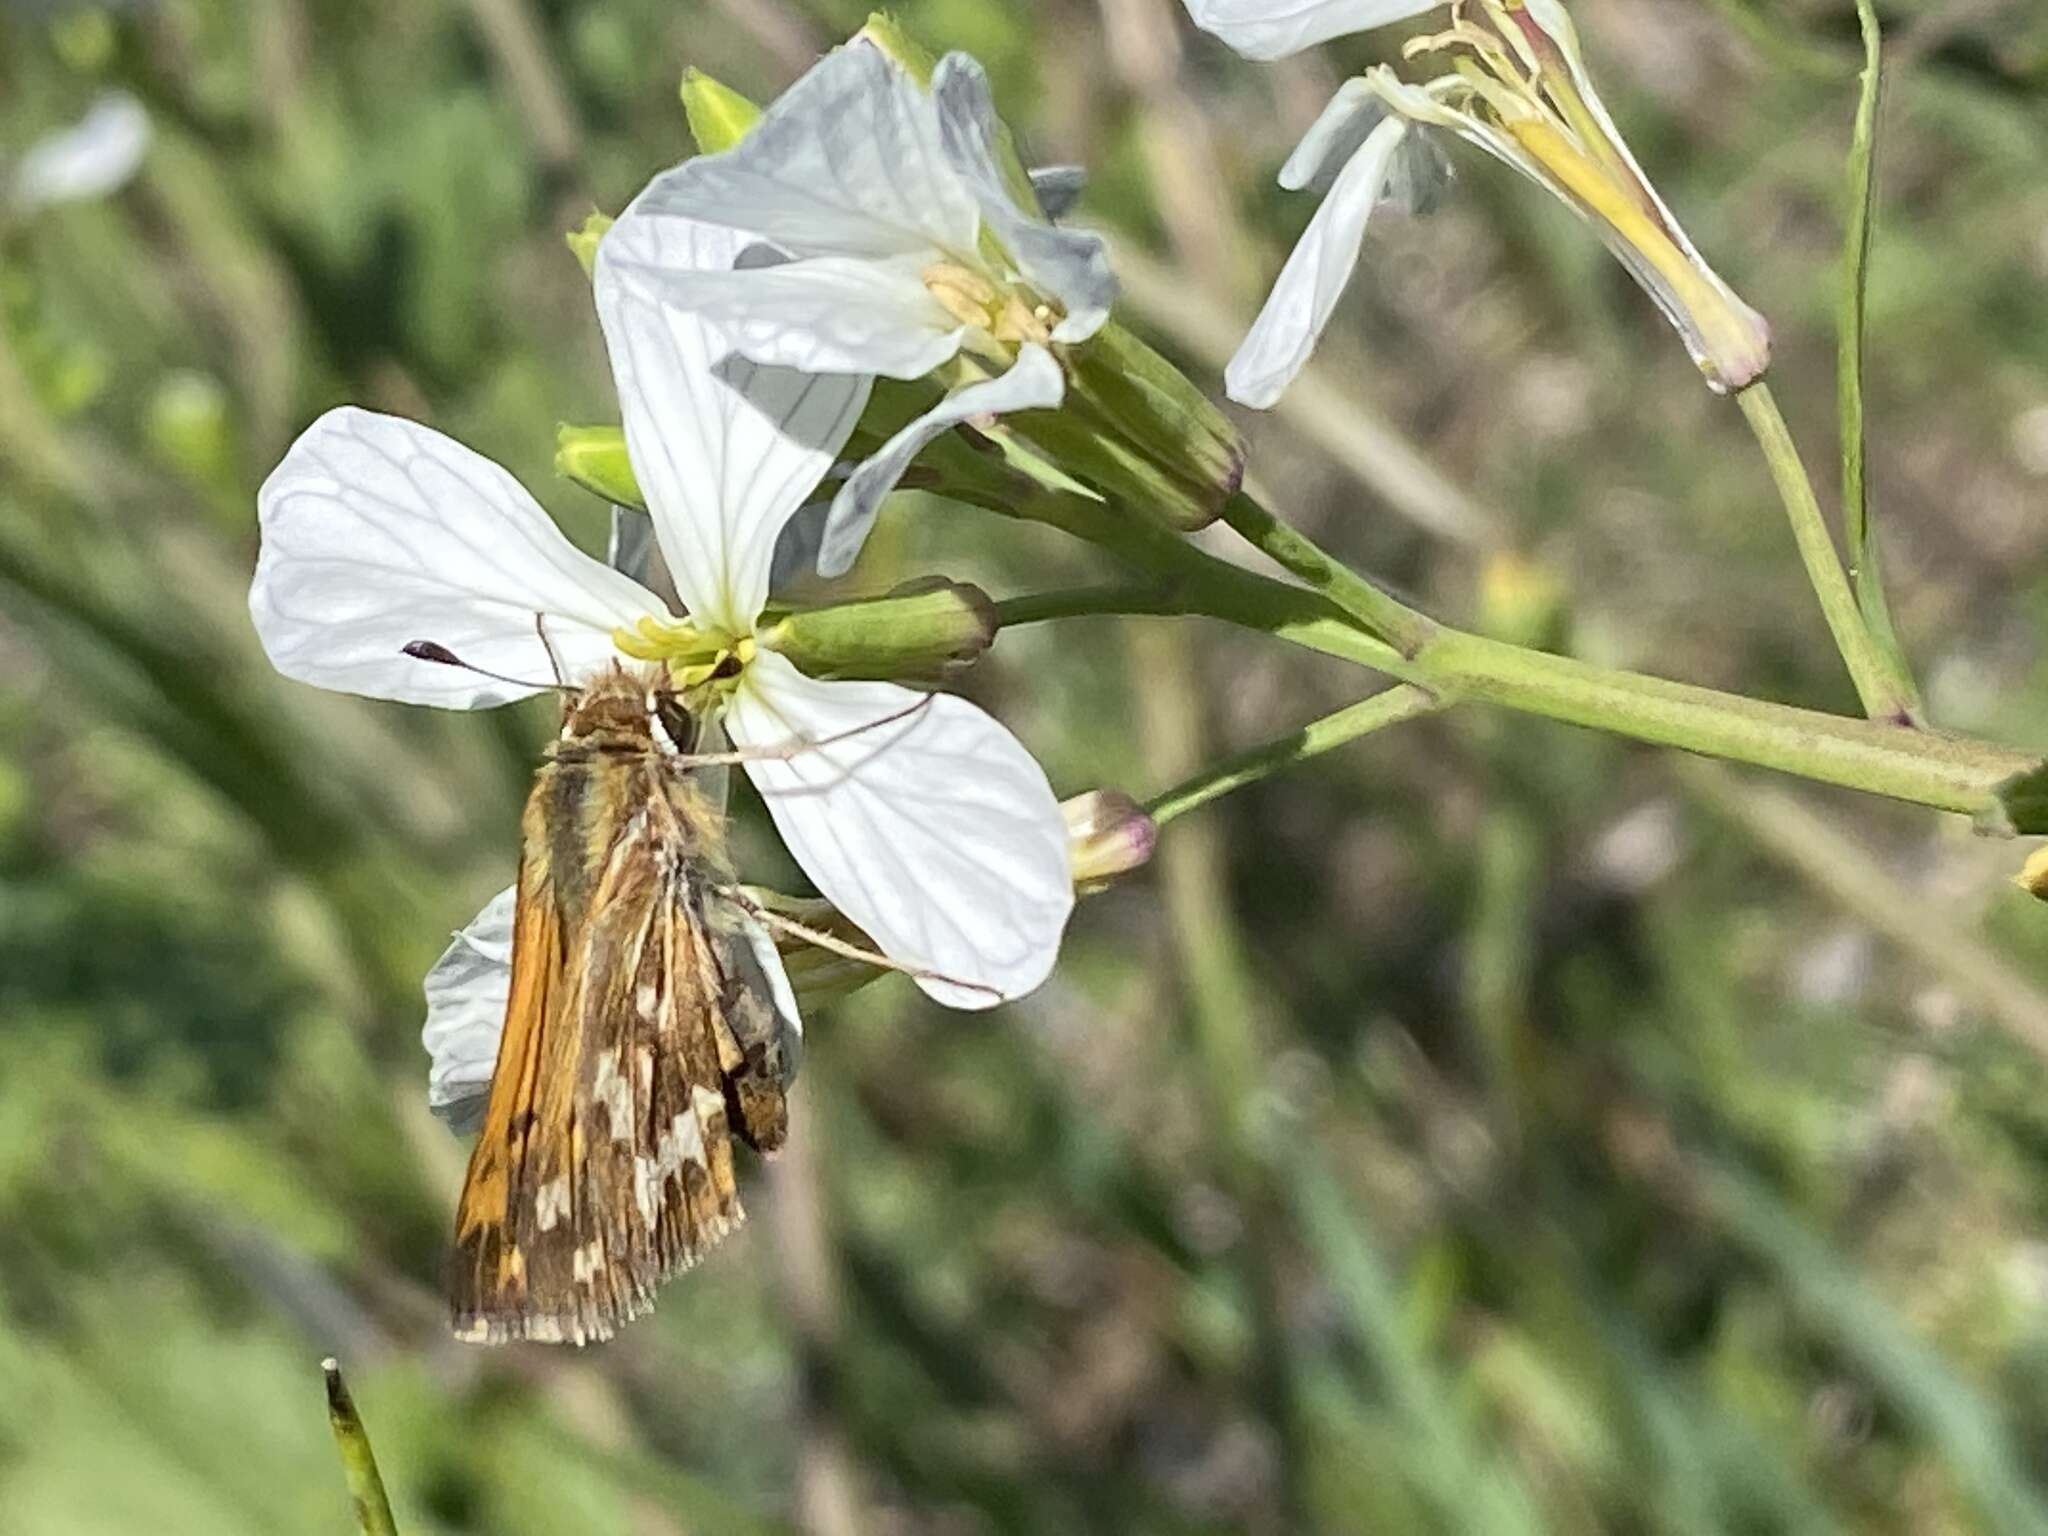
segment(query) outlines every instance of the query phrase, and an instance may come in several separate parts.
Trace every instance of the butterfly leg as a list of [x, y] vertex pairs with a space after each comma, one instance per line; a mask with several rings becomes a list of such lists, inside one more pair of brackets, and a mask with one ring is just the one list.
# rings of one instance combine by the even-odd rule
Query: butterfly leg
[[890, 724], [916, 716], [929, 707], [936, 694], [924, 694], [913, 704], [858, 726], [820, 738], [812, 739], [799, 738], [772, 746], [737, 749], [725, 752], [689, 754], [678, 752], [668, 760], [685, 769], [734, 765], [760, 761], [785, 761], [845, 741]]
[[763, 905], [737, 886], [719, 887], [719, 893], [747, 912], [765, 927], [838, 955], [919, 980], [934, 980], [1001, 998], [1001, 990], [979, 983], [957, 978], [935, 970], [914, 966], [852, 943], [823, 930], [809, 926]]

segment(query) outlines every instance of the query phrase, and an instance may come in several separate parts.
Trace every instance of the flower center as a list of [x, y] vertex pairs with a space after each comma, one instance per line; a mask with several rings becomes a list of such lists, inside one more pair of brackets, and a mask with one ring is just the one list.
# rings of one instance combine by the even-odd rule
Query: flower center
[[704, 713], [729, 695], [756, 654], [758, 645], [753, 634], [733, 635], [717, 629], [700, 628], [688, 620], [668, 621], [649, 616], [612, 632], [613, 643], [621, 653], [636, 660], [665, 664], [674, 685], [694, 712]]
[[1013, 346], [1031, 341], [1045, 346], [1050, 340], [1052, 326], [1058, 317], [1052, 305], [1032, 299], [1010, 287], [999, 285], [984, 273], [958, 263], [943, 260], [930, 266], [921, 274], [926, 287], [945, 311], [963, 324], [981, 329], [1003, 344]]

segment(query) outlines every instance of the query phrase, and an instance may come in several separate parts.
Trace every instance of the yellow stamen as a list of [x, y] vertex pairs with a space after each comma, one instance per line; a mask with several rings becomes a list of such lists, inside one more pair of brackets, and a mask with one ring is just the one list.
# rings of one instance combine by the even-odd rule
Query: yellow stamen
[[942, 261], [926, 269], [922, 275], [925, 286], [944, 309], [963, 324], [988, 328], [1002, 297], [996, 286], [981, 274], [967, 267]]
[[632, 627], [615, 629], [612, 636], [615, 647], [623, 654], [640, 661], [663, 661], [700, 654], [708, 648], [715, 650], [723, 647], [722, 639], [699, 630], [688, 621], [667, 621], [648, 616], [638, 619]]
[[1048, 343], [1056, 313], [1052, 307], [1016, 290], [1000, 287], [984, 274], [956, 263], [940, 262], [926, 269], [921, 276], [928, 290], [947, 313], [965, 325], [980, 329], [1010, 347], [1026, 341]]

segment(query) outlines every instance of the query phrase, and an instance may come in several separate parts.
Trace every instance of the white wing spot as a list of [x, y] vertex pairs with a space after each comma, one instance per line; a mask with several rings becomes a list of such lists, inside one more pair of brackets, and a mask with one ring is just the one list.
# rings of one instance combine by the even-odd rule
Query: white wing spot
[[535, 1206], [536, 1223], [541, 1232], [550, 1231], [571, 1213], [571, 1202], [568, 1179], [564, 1175], [541, 1187], [536, 1193]]
[[611, 1138], [615, 1141], [631, 1141], [635, 1139], [634, 1094], [633, 1084], [619, 1073], [616, 1058], [608, 1055], [600, 1060], [595, 1071], [592, 1092], [594, 1102], [604, 1107], [608, 1114]]

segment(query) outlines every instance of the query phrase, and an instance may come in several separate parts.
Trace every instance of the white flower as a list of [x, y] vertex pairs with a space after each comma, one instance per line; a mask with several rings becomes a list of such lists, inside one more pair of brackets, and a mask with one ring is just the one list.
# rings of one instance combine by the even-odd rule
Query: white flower
[[[1446, 31], [1409, 41], [1408, 57], [1445, 56], [1449, 71], [1423, 85], [1408, 84], [1380, 65], [1343, 87], [1282, 170], [1281, 183], [1294, 190], [1329, 178], [1329, 195], [1285, 266], [1265, 307], [1225, 374], [1230, 398], [1255, 407], [1271, 406], [1305, 363], [1358, 259], [1367, 222], [1377, 206], [1406, 201], [1425, 172], [1415, 129], [1442, 130], [1475, 145], [1530, 178], [1586, 219], [1672, 323], [1713, 389], [1741, 389], [1763, 373], [1769, 358], [1769, 327], [1707, 265], [1633, 159], [1587, 74], [1574, 28], [1560, 0], [1453, 0]], [[1358, 0], [1303, 5], [1290, 0], [1186, 0], [1193, 19], [1253, 57], [1275, 57], [1337, 34], [1434, 10], [1438, 6]]]
[[1103, 325], [1116, 289], [1101, 238], [1044, 223], [1008, 187], [996, 150], [999, 131], [985, 75], [974, 60], [956, 52], [938, 62], [928, 92], [870, 41], [858, 38], [819, 62], [770, 106], [749, 133], [729, 151], [694, 159], [656, 178], [636, 205], [643, 214], [718, 224], [753, 237], [742, 259], [724, 269], [642, 266], [637, 275], [672, 303], [718, 325], [734, 349], [755, 362], [819, 372], [916, 379], [940, 370], [956, 391], [856, 470], [836, 497], [818, 562], [822, 574], [842, 573], [854, 560], [886, 492], [924, 443], [969, 417], [1056, 406], [1066, 385], [1052, 347], [1083, 341]]
[[1436, 9], [1444, 0], [1321, 0], [1186, 0], [1187, 9], [1197, 26], [1215, 35], [1247, 58], [1270, 60], [1282, 58], [1342, 35], [1364, 31]]
[[[745, 763], [790, 851], [824, 895], [942, 1003], [971, 1009], [1030, 991], [1049, 973], [1073, 898], [1063, 816], [1042, 771], [1011, 734], [967, 701], [881, 683], [815, 680], [757, 639], [777, 534], [831, 464], [866, 400], [866, 379], [763, 368], [733, 358], [726, 339], [652, 295], [634, 274], [729, 267], [743, 243], [730, 232], [629, 212], [603, 240], [596, 275], [598, 305], [621, 400], [628, 451], [687, 620], [671, 615], [649, 590], [575, 549], [510, 474], [446, 437], [413, 423], [346, 407], [323, 416], [294, 445], [258, 495], [263, 540], [250, 605], [265, 651], [287, 676], [341, 691], [442, 707], [479, 708], [530, 695], [552, 679], [550, 650], [573, 683], [618, 660], [661, 661], [698, 683], [715, 672], [706, 707], [737, 749], [763, 751], [838, 737], [823, 746]], [[475, 1030], [502, 1022], [488, 1002], [501, 981], [487, 912], [435, 971], [436, 1098], [452, 1103], [495, 1050]], [[406, 655], [403, 647], [423, 638], [529, 687]]]
[[101, 94], [77, 123], [35, 142], [0, 177], [0, 192], [15, 211], [24, 213], [61, 203], [88, 200], [106, 196], [124, 185], [138, 170], [151, 140], [151, 123], [141, 103], [124, 91]]

